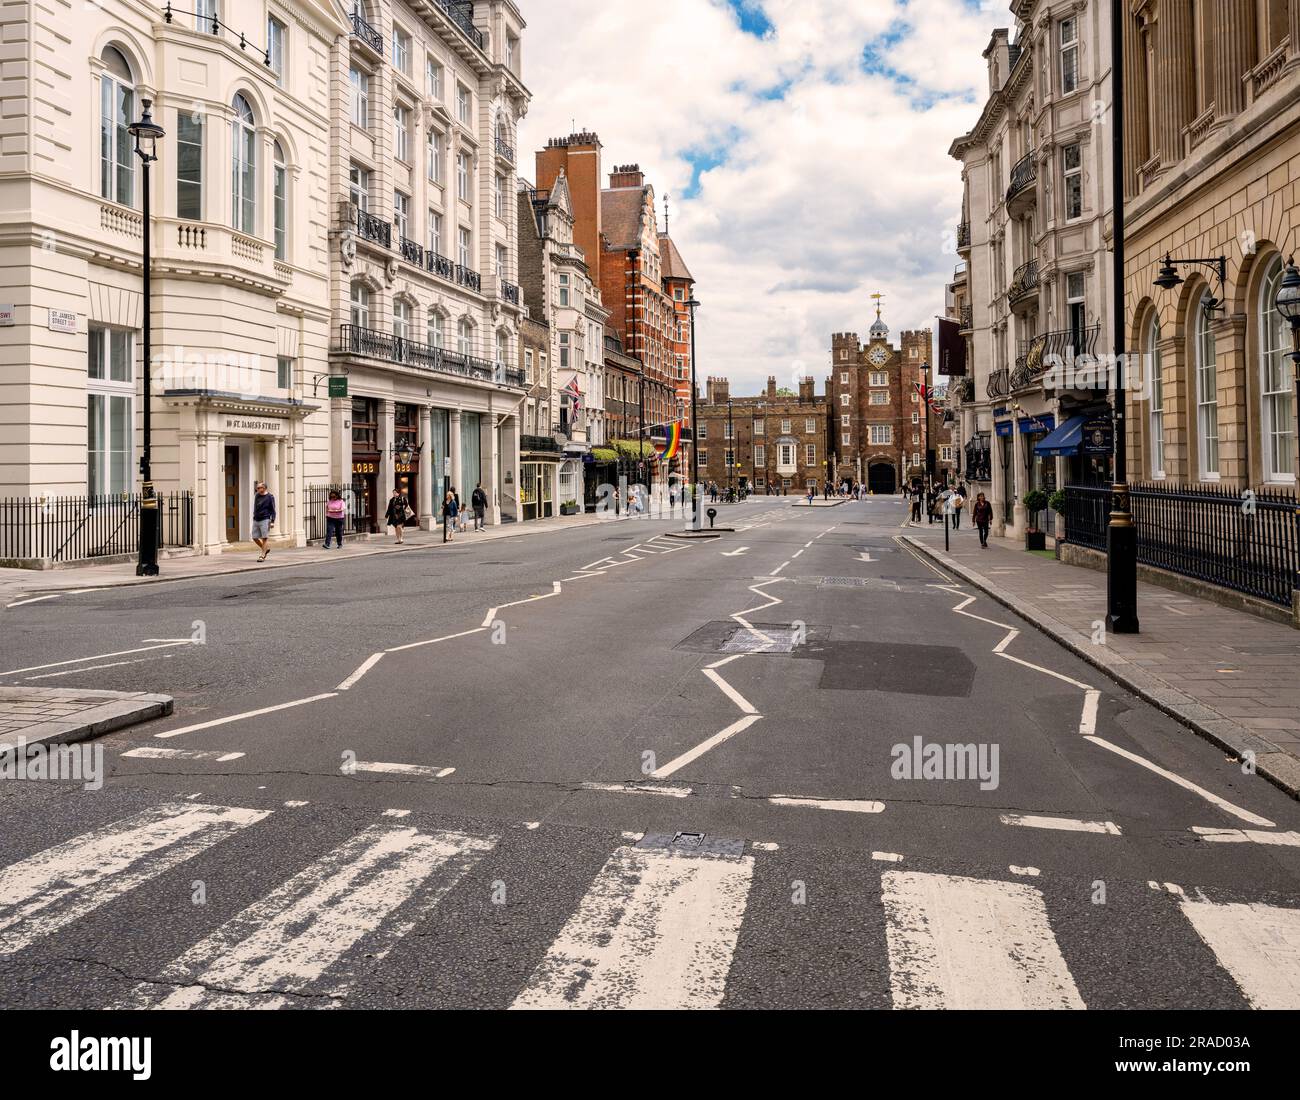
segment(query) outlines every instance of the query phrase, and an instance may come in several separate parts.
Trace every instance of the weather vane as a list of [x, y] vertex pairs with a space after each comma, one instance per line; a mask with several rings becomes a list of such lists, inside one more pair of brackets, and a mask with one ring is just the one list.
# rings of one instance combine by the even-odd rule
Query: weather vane
[[881, 303], [886, 295], [879, 293], [874, 293], [868, 296], [876, 302], [877, 320], [881, 320], [881, 312], [882, 308]]
[[664, 200], [664, 207], [665, 215], [664, 232], [667, 236], [669, 232], [669, 221], [670, 217], [669, 210], [669, 202], [670, 196], [665, 193]]

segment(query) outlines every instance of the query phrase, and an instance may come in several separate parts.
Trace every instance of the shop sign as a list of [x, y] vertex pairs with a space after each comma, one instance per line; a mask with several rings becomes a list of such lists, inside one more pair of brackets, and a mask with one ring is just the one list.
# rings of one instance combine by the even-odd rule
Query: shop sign
[[259, 435], [286, 435], [286, 422], [281, 420], [234, 417], [226, 417], [224, 423], [225, 432]]
[[1114, 422], [1108, 417], [1096, 417], [1085, 422], [1082, 437], [1082, 452], [1088, 455], [1112, 455], [1114, 451]]
[[349, 395], [348, 384], [348, 378], [344, 376], [331, 376], [328, 381], [329, 393], [329, 398], [347, 398]]
[[15, 308], [13, 304], [0, 304], [0, 327], [11, 327], [15, 325]]
[[369, 475], [378, 473], [378, 464], [374, 462], [353, 462], [352, 471], [355, 474]]

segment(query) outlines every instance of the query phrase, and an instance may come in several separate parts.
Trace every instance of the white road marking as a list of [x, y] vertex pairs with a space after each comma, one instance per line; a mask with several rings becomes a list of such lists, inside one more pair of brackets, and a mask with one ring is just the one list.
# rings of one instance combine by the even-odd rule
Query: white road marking
[[84, 657], [0, 672], [0, 676], [9, 676], [27, 672], [39, 672], [47, 669], [63, 667], [111, 657], [126, 656], [184, 645], [185, 646], [193, 644], [190, 640], [154, 645], [150, 645], [127, 650], [91, 655]]
[[[590, 781], [581, 783], [581, 789], [589, 791], [620, 793], [640, 793], [657, 795], [676, 798], [684, 798], [692, 795], [692, 787], [673, 787], [634, 783], [605, 783]], [[652, 773], [652, 778], [658, 778], [659, 772]]]
[[65, 593], [55, 593], [21, 600], [7, 604], [5, 608], [16, 608], [39, 602], [60, 598]]
[[757, 714], [757, 709], [742, 695], [726, 681], [712, 667], [707, 667], [701, 671], [708, 678], [743, 712], [750, 715]]
[[0, 869], [0, 955], [14, 953], [199, 854], [242, 829], [269, 817], [270, 811], [193, 804], [167, 803], [106, 825]]
[[1254, 843], [1279, 846], [1300, 846], [1300, 832], [1266, 832], [1258, 830], [1239, 830], [1209, 827], [1192, 827], [1192, 831], [1207, 843]]
[[1100, 694], [1100, 690], [1090, 689], [1086, 692], [1083, 710], [1079, 725], [1079, 733], [1084, 736], [1090, 736], [1095, 734], [1096, 724]]
[[768, 576], [776, 576], [786, 567], [791, 563], [787, 560], [773, 570]]
[[764, 799], [773, 805], [803, 807], [834, 811], [874, 814], [883, 812], [885, 807], [883, 802], [867, 800], [822, 799], [777, 795]]
[[[289, 1002], [283, 994], [327, 996], [337, 1003], [344, 999], [361, 966], [369, 970], [494, 847], [498, 838], [449, 832], [422, 833], [414, 828], [375, 825], [360, 833], [246, 909], [164, 968], [158, 978], [166, 987], [144, 982], [133, 991], [137, 1001], [155, 1008], [214, 1008], [258, 1004], [277, 1008]], [[351, 965], [344, 959], [356, 948]]]
[[805, 552], [805, 549], [800, 549], [792, 556], [791, 561], [795, 560]]
[[148, 658], [138, 658], [134, 660], [84, 666], [51, 673], [43, 673], [35, 676], [25, 677], [25, 681], [32, 681], [76, 675], [89, 671], [106, 668], [119, 667], [158, 660], [171, 659], [172, 653]]
[[454, 773], [456, 769], [451, 767], [442, 767], [397, 763], [358, 761], [351, 765], [351, 771], [402, 776], [427, 779], [441, 779]]
[[1094, 735], [1085, 739], [1108, 750], [1165, 778], [1179, 786], [1198, 795], [1219, 808], [1250, 824], [1266, 828], [1275, 828], [1275, 823], [1263, 817], [1241, 808], [1212, 793], [1192, 782], [1112, 743]]
[[398, 653], [465, 637], [484, 632], [488, 627], [480, 627], [450, 635], [391, 648], [384, 652], [388, 653]]
[[407, 809], [401, 809], [391, 808], [383, 811], [381, 816], [396, 819], [403, 819], [409, 816], [411, 811]]
[[228, 752], [173, 749], [162, 747], [144, 746], [124, 752], [120, 756], [131, 758], [209, 760], [220, 762], [229, 762], [245, 757], [245, 752]]
[[543, 595], [534, 595], [527, 598], [489, 609], [481, 625], [481, 630], [491, 626], [498, 612], [508, 608], [539, 601], [545, 599], [552, 598], [561, 594], [563, 588], [559, 580], [553, 582], [553, 591]]
[[881, 875], [894, 1008], [944, 1009], [1084, 1009], [1084, 1004], [1052, 932], [1041, 893], [1029, 884], [890, 870]]
[[662, 766], [652, 773], [652, 777], [658, 779], [667, 778], [700, 757], [763, 719], [761, 715], [751, 713], [735, 722], [706, 740]]
[[341, 692], [347, 691], [357, 683], [386, 655], [382, 651], [372, 655], [338, 686], [335, 690]]
[[764, 851], [774, 851], [779, 850], [779, 845], [772, 842], [760, 842], [756, 841], [751, 844], [752, 849]]
[[732, 860], [622, 847], [611, 856], [513, 1004], [515, 1009], [600, 1008], [649, 1009], [715, 1009], [721, 1004], [753, 877], [753, 856]]
[[741, 547], [731, 552], [722, 552], [721, 556], [732, 557], [736, 557], [744, 555], [749, 549], [749, 547]]
[[1122, 835], [1120, 828], [1114, 822], [1030, 815], [1002, 814], [1000, 818], [1001, 824], [1053, 830], [1086, 832], [1118, 836]]
[[874, 861], [885, 862], [902, 862], [904, 857], [900, 854], [896, 853], [880, 852], [873, 851], [871, 857]]
[[1255, 903], [1218, 904], [1185, 899], [1180, 902], [1183, 913], [1235, 982], [1249, 1003], [1256, 1009], [1300, 1009], [1300, 910]]
[[1015, 865], [1009, 865], [1009, 871], [1014, 874], [1029, 877], [1039, 877], [1041, 873], [1040, 869], [1027, 866], [1023, 867]]
[[256, 717], [289, 709], [323, 700], [337, 697], [337, 692], [329, 692], [286, 703], [234, 715], [155, 734], [156, 738], [167, 739]]
[[291, 800], [285, 802], [284, 806], [288, 808], [299, 808], [307, 805], [310, 803], [305, 800]]

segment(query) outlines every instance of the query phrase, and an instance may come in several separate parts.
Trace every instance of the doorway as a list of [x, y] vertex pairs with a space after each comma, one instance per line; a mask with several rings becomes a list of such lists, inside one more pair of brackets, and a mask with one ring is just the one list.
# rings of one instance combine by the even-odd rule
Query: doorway
[[892, 464], [885, 462], [877, 462], [868, 467], [868, 487], [871, 493], [878, 495], [893, 495], [896, 490], [895, 470]]
[[224, 449], [223, 480], [224, 523], [225, 539], [228, 543], [238, 542], [240, 537], [241, 498], [240, 489], [240, 447], [227, 445]]

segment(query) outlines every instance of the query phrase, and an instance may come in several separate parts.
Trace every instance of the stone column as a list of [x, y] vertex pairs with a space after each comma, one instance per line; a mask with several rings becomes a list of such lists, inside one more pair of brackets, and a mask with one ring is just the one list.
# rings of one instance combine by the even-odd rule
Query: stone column
[[1157, 147], [1164, 165], [1175, 164], [1183, 158], [1183, 130], [1194, 116], [1192, 71], [1188, 59], [1195, 47], [1192, 31], [1191, 4], [1183, 3], [1162, 4], [1155, 24], [1156, 40], [1155, 62], [1157, 98], [1163, 108], [1157, 113], [1158, 135]]
[[1215, 40], [1213, 44], [1213, 54], [1216, 64], [1212, 75], [1215, 101], [1215, 114], [1217, 119], [1227, 119], [1239, 114], [1246, 105], [1245, 87], [1242, 78], [1251, 67], [1256, 41], [1255, 18], [1255, 0], [1215, 0]]
[[462, 414], [460, 409], [453, 409], [450, 416], [449, 443], [449, 455], [451, 459], [451, 468], [450, 487], [459, 492], [463, 506], [469, 499], [466, 488], [460, 484], [462, 475], [461, 432]]
[[1144, 43], [1135, 19], [1125, 13], [1123, 52], [1124, 110], [1124, 187], [1126, 196], [1136, 195], [1138, 169], [1150, 156], [1150, 129], [1151, 121], [1148, 117], [1147, 93], [1141, 60]]
[[1013, 483], [1011, 487], [1013, 506], [1013, 517], [1011, 530], [1007, 533], [1013, 538], [1022, 538], [1026, 529], [1027, 515], [1022, 499], [1026, 491], [1025, 481], [1026, 477], [1024, 447], [1020, 425], [1020, 414], [1013, 409], [1012, 428], [1012, 467]]
[[1249, 462], [1249, 403], [1246, 379], [1246, 335], [1247, 319], [1244, 314], [1234, 314], [1212, 322], [1215, 341], [1218, 409], [1219, 467], [1221, 486], [1239, 489], [1249, 487], [1251, 480]]
[[501, 430], [501, 461], [504, 471], [500, 491], [500, 514], [511, 518], [517, 522], [523, 518], [519, 498], [521, 481], [520, 468], [520, 418], [516, 413], [506, 417]]
[[422, 529], [429, 531], [440, 525], [434, 503], [436, 497], [435, 490], [435, 482], [441, 475], [434, 468], [430, 407], [424, 406], [419, 409], [419, 440], [422, 445], [419, 457], [419, 501], [417, 507]]
[[1289, 0], [1288, 18], [1289, 22], [1289, 54], [1292, 60], [1300, 59], [1300, 0]]
[[352, 432], [351, 428], [352, 410], [351, 400], [346, 398], [335, 398], [330, 401], [330, 423], [329, 450], [330, 482], [335, 485], [346, 486], [352, 483]]
[[395, 441], [395, 415], [394, 402], [386, 399], [379, 402], [378, 426], [379, 470], [376, 489], [379, 517], [381, 521], [393, 488], [397, 483], [395, 462], [392, 453]]
[[[500, 523], [501, 511], [499, 497], [499, 453], [497, 415], [490, 407], [488, 411], [482, 415], [480, 431], [480, 465], [483, 490], [487, 496], [488, 504], [485, 513], [485, 524], [497, 527]], [[464, 491], [472, 493], [473, 486]]]

